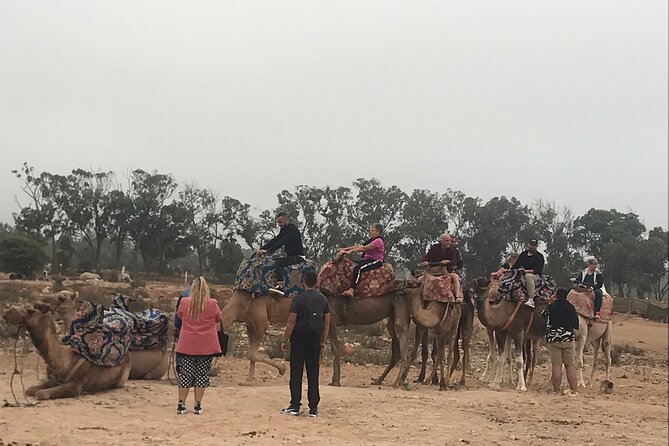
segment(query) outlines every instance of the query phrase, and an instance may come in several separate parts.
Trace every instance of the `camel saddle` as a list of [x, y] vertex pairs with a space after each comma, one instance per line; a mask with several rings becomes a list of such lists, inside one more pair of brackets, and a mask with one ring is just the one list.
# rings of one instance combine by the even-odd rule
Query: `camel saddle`
[[[273, 259], [268, 256], [261, 256], [254, 253], [247, 259], [242, 262], [235, 277], [234, 290], [242, 290], [263, 295], [268, 294], [270, 288], [276, 287], [277, 281], [274, 274]], [[316, 270], [315, 265], [311, 260], [306, 260], [298, 264], [284, 267], [284, 276], [281, 280], [283, 287], [284, 296], [289, 297], [304, 292], [302, 277], [307, 270]]]
[[129, 312], [129, 305], [130, 297], [120, 294], [114, 296], [109, 312], [113, 312], [124, 317], [132, 321], [131, 343], [130, 350], [142, 350], [165, 349], [167, 344], [167, 335], [169, 323], [169, 318], [165, 312], [154, 308], [144, 310], [138, 313]]
[[[349, 288], [355, 263], [346, 257], [340, 260], [327, 262], [321, 268], [318, 274], [318, 285], [320, 289], [331, 295], [340, 295]], [[384, 263], [382, 267], [371, 271], [363, 272], [360, 282], [356, 290], [355, 297], [361, 299], [378, 297], [388, 293], [396, 289], [394, 271], [392, 265]]]
[[[514, 302], [520, 301], [524, 303], [529, 299], [529, 296], [523, 275], [519, 270], [511, 270], [507, 272], [497, 281], [492, 281], [488, 294], [488, 298], [491, 303], [495, 304], [503, 300], [508, 300]], [[556, 285], [554, 279], [549, 276], [540, 276], [540, 279], [535, 288], [534, 303], [539, 306], [545, 306], [549, 304], [556, 290]]]
[[574, 306], [578, 314], [586, 318], [601, 322], [608, 322], [612, 320], [613, 312], [613, 306], [614, 300], [612, 296], [605, 294], [603, 296], [599, 319], [594, 319], [594, 304], [595, 296], [593, 291], [586, 291], [586, 289], [582, 287], [578, 287], [570, 290], [567, 296], [567, 300]]
[[455, 302], [455, 298], [452, 286], [453, 286], [451, 276], [442, 271], [433, 272], [430, 270], [424, 273], [419, 279], [423, 286], [421, 294], [424, 301]]
[[63, 343], [71, 348], [83, 358], [95, 364], [106, 367], [116, 366], [122, 363], [130, 349], [131, 341], [131, 334], [134, 327], [133, 321], [125, 316], [114, 311], [105, 311], [102, 306], [86, 301], [82, 301], [75, 317], [71, 324], [69, 333], [63, 339]]

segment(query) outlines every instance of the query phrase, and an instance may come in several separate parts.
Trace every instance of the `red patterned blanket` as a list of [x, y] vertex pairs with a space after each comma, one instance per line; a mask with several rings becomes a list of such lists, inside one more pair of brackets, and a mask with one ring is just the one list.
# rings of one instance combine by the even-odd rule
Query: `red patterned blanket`
[[426, 301], [455, 302], [455, 297], [452, 288], [452, 280], [450, 274], [437, 275], [433, 275], [427, 272], [421, 276], [420, 280], [423, 284], [422, 295], [422, 299]]
[[[567, 299], [575, 308], [578, 314], [588, 319], [594, 319], [594, 301], [595, 297], [593, 291], [587, 292], [582, 288], [577, 288], [570, 290]], [[612, 320], [613, 312], [613, 297], [607, 294], [604, 294], [602, 303], [602, 307], [600, 311], [600, 322], [607, 322]]]
[[[345, 257], [344, 259], [337, 261], [331, 261], [324, 264], [321, 268], [318, 274], [318, 285], [320, 289], [331, 295], [339, 295], [349, 288], [355, 263]], [[381, 268], [363, 273], [355, 294], [356, 298], [362, 299], [366, 298], [377, 297], [386, 294], [394, 289], [394, 272], [392, 265], [385, 263]]]

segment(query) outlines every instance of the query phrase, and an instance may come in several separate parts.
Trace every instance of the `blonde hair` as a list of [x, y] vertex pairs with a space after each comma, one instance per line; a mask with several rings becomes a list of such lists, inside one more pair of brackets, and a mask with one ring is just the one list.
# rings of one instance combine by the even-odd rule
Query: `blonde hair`
[[189, 317], [197, 321], [203, 313], [210, 297], [210, 290], [203, 276], [199, 276], [191, 284], [189, 294], [190, 299], [188, 310]]
[[591, 264], [598, 265], [598, 261], [594, 258], [591, 258], [587, 260], [586, 264], [589, 265], [593, 265]]

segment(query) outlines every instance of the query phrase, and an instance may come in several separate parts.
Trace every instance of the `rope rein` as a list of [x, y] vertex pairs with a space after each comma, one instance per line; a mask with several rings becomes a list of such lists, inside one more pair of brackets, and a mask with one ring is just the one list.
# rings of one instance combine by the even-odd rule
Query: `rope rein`
[[[10, 390], [15, 403], [11, 403], [5, 400], [3, 407], [34, 407], [38, 402], [32, 402], [27, 398], [22, 372], [19, 368], [18, 363], [18, 342], [21, 332], [25, 327], [25, 323], [22, 321], [18, 328], [14, 342], [13, 348], [14, 368], [10, 380]], [[17, 398], [14, 388], [14, 377], [18, 375], [22, 391], [23, 399], [27, 402], [23, 403], [20, 403]]]

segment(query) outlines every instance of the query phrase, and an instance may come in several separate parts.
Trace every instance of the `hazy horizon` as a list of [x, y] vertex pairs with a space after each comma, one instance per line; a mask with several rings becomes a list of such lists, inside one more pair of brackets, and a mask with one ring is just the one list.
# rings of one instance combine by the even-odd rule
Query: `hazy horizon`
[[26, 161], [40, 170], [65, 173], [77, 167], [115, 171], [121, 178], [135, 168], [172, 173], [181, 184], [193, 181], [261, 209], [276, 207], [276, 194], [299, 184], [349, 186], [357, 177], [378, 178], [384, 185], [444, 191], [449, 187], [486, 200], [494, 196], [515, 196], [527, 205], [539, 198], [570, 206], [578, 216], [592, 207], [638, 213], [648, 229], [668, 225], [667, 2], [567, 1], [556, 4], [517, 1], [495, 4], [484, 2], [197, 2], [72, 2], [64, 3], [5, 1], [0, 4], [0, 143], [3, 167], [0, 172], [0, 221], [11, 222], [20, 185], [10, 172]]

